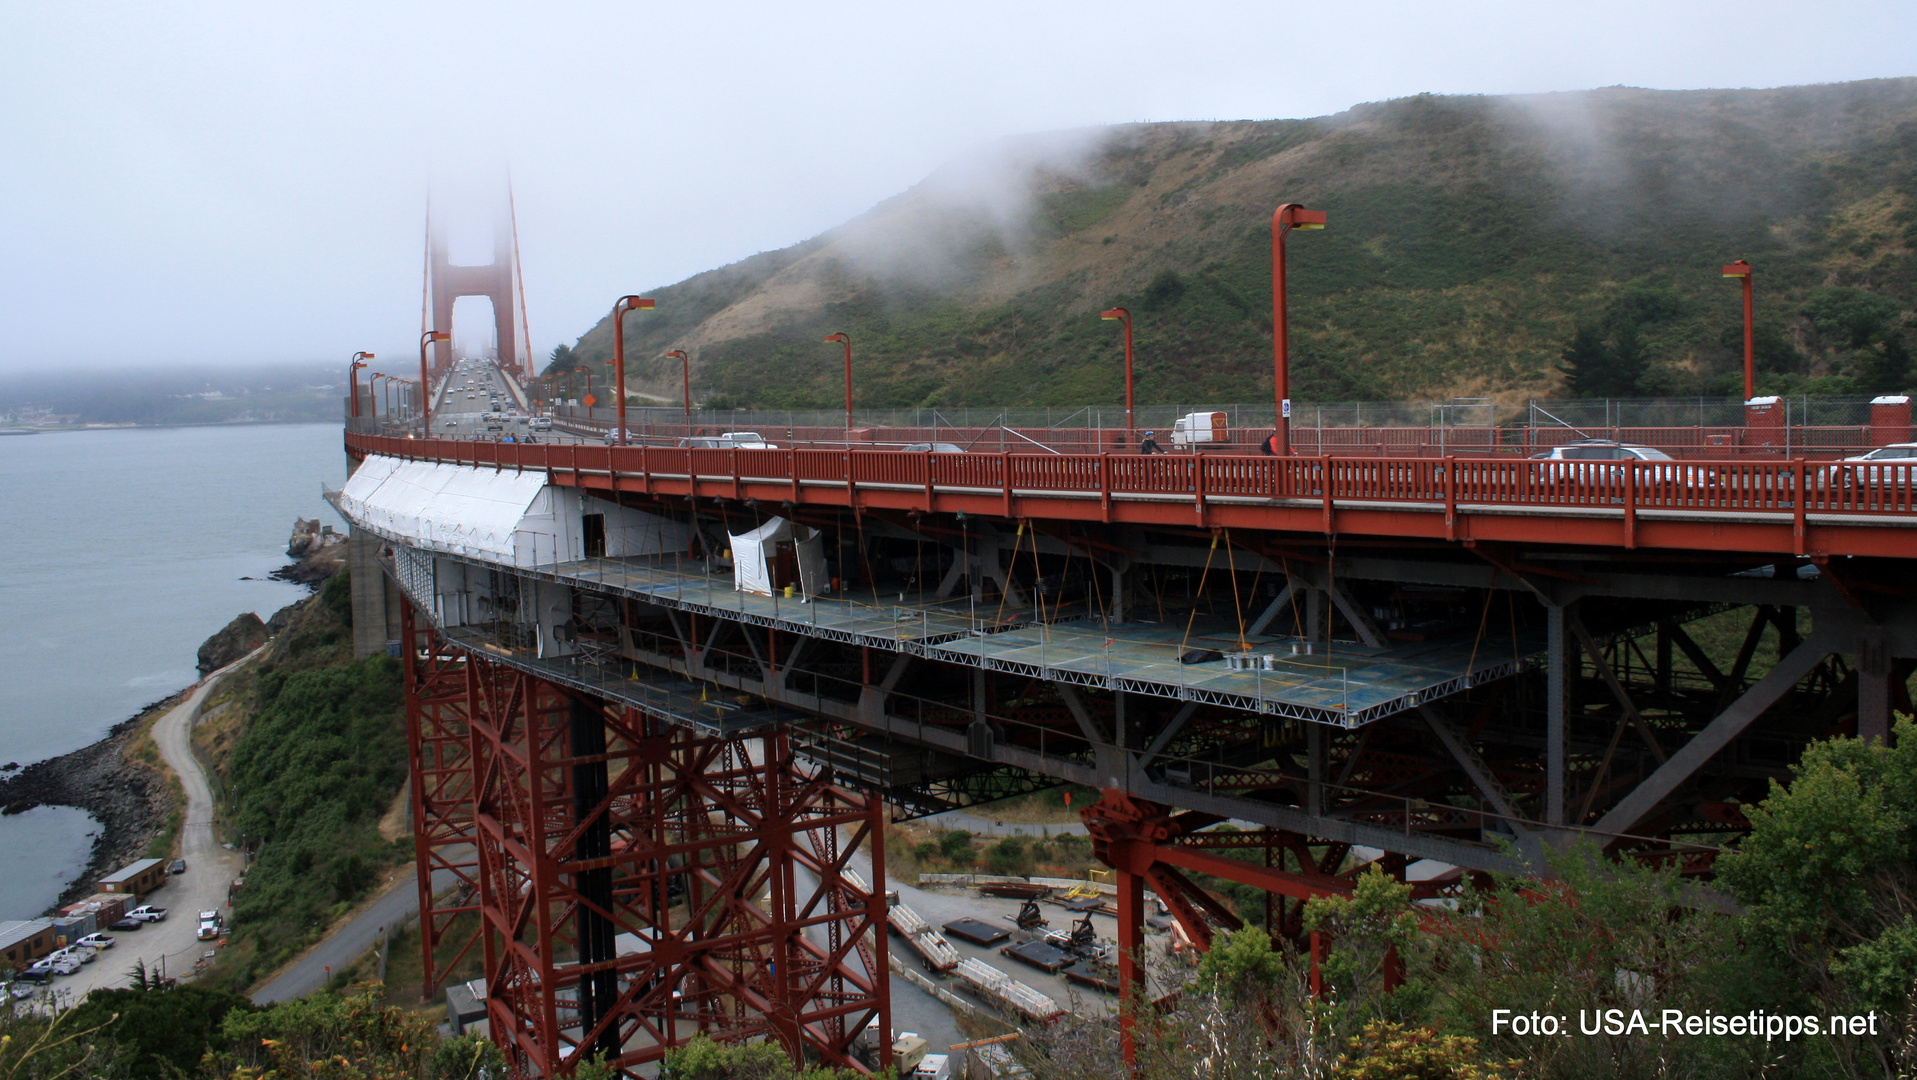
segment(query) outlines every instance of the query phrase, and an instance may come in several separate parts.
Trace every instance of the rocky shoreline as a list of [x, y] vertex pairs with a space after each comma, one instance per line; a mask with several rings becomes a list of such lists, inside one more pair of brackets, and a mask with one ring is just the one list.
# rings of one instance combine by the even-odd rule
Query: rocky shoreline
[[[141, 709], [138, 713], [114, 726], [104, 738], [63, 755], [34, 763], [0, 777], [0, 815], [18, 814], [42, 805], [74, 807], [89, 813], [99, 826], [84, 873], [64, 889], [55, 907], [91, 895], [97, 878], [143, 856], [175, 807], [163, 770], [128, 754], [130, 744], [145, 724], [179, 704], [193, 690], [191, 686]], [[315, 589], [344, 563], [344, 544], [315, 545], [311, 551], [288, 551], [298, 558], [269, 576]], [[208, 656], [206, 649], [234, 628], [230, 625], [202, 646], [202, 659]], [[276, 631], [289, 605], [265, 625]]]
[[69, 806], [88, 812], [99, 826], [84, 874], [65, 889], [55, 906], [91, 895], [96, 879], [144, 855], [147, 846], [163, 826], [174, 804], [163, 773], [156, 767], [140, 761], [126, 752], [145, 722], [175, 707], [187, 696], [185, 690], [145, 707], [136, 715], [114, 726], [105, 738], [61, 756], [34, 763], [0, 781], [0, 814], [17, 814], [41, 805]]

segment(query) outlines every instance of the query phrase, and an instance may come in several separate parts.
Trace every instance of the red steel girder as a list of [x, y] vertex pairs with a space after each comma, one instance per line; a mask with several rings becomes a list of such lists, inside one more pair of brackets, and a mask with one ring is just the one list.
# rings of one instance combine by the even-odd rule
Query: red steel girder
[[700, 735], [641, 712], [581, 697], [476, 655], [471, 663], [472, 753], [492, 1037], [524, 1072], [553, 1076], [579, 1057], [604, 1050], [624, 1069], [656, 1060], [693, 1036], [775, 1039], [793, 1058], [864, 1070], [851, 1045], [869, 1020], [889, 1028], [883, 893], [847, 874], [852, 857], [869, 848], [875, 880], [882, 880], [881, 806], [800, 767], [783, 731], [728, 738]]

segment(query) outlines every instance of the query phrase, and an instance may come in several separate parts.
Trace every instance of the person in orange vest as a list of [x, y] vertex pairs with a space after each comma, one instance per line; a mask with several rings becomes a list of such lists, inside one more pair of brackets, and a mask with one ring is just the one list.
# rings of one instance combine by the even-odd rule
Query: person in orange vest
[[1281, 454], [1281, 445], [1278, 434], [1275, 431], [1261, 443], [1261, 449], [1264, 454], [1270, 456], [1277, 456]]

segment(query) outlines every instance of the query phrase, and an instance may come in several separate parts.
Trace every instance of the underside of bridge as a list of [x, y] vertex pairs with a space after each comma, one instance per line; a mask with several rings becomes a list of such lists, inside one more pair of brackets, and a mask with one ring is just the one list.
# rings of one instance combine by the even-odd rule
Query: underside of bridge
[[[536, 1075], [564, 1072], [575, 1053], [604, 1050], [630, 1068], [695, 1034], [775, 1037], [799, 1059], [857, 1066], [851, 1040], [886, 1009], [882, 824], [1073, 782], [1104, 792], [1086, 815], [1098, 856], [1117, 872], [1122, 990], [1132, 996], [1145, 890], [1156, 893], [1199, 946], [1250, 918], [1306, 949], [1300, 913], [1309, 896], [1342, 893], [1373, 864], [1435, 898], [1477, 873], [1546, 873], [1546, 851], [1579, 843], [1707, 879], [1721, 844], [1748, 827], [1740, 806], [1759, 800], [1811, 741], [1845, 734], [1885, 739], [1917, 651], [1917, 619], [1900, 560], [1711, 550], [1621, 551], [1609, 546], [1354, 536], [1197, 524], [1088, 522], [937, 510], [884, 509], [628, 489], [583, 495], [574, 534], [530, 555], [430, 540], [345, 498], [341, 510], [382, 546], [381, 563], [407, 600], [403, 635], [428, 988], [444, 977], [450, 949], [484, 954], [493, 1037]], [[1248, 884], [1266, 897], [1261, 910], [1228, 903], [1219, 883]], [[451, 934], [467, 912], [481, 916], [470, 942]]]

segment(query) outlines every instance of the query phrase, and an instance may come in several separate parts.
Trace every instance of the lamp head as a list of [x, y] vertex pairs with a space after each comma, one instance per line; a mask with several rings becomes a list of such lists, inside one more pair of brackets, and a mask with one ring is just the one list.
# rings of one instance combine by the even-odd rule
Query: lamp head
[[422, 340], [429, 342], [450, 341], [450, 332], [433, 330], [426, 333], [422, 336]]
[[849, 338], [847, 334], [842, 332], [829, 335], [824, 338], [825, 342], [830, 343], [834, 342], [849, 343]]
[[623, 310], [653, 309], [657, 303], [652, 299], [643, 298], [629, 295], [621, 298], [618, 304], [623, 305]]
[[664, 355], [668, 358], [674, 358], [687, 359], [687, 354], [681, 350], [673, 350]]
[[1722, 267], [1722, 276], [1729, 278], [1746, 278], [1752, 275], [1752, 266], [1746, 261], [1740, 259]]
[[1102, 312], [1100, 318], [1103, 320], [1128, 320], [1130, 316], [1129, 310], [1122, 307], [1116, 307]]

